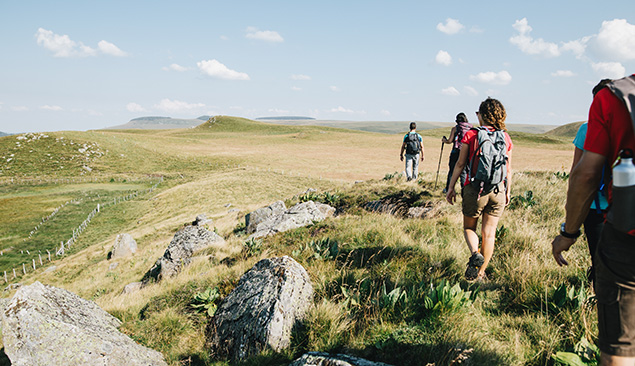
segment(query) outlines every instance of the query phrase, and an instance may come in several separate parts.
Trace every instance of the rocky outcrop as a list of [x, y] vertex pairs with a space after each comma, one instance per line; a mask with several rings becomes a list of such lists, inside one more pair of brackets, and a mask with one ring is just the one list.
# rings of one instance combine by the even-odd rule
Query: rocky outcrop
[[161, 280], [162, 278], [174, 276], [181, 271], [183, 267], [191, 263], [192, 257], [195, 252], [214, 246], [222, 245], [225, 241], [222, 237], [202, 226], [196, 225], [189, 225], [177, 232], [162, 257], [158, 259], [153, 267], [144, 275], [143, 282], [147, 283], [151, 280]]
[[391, 365], [379, 362], [374, 362], [363, 359], [341, 354], [335, 355], [329, 355], [328, 353], [318, 352], [309, 352], [293, 362], [288, 366], [389, 366]]
[[313, 288], [306, 270], [292, 258], [286, 256], [278, 258], [263, 259], [242, 276], [237, 286], [220, 304], [207, 330], [208, 342], [214, 357], [227, 358], [237, 361], [258, 354], [265, 349], [279, 351], [289, 346], [292, 330], [305, 315], [312, 302]]
[[41, 365], [144, 365], [167, 365], [160, 353], [137, 344], [130, 338], [117, 330], [121, 322], [103, 310], [93, 302], [85, 300], [72, 293], [65, 290], [35, 282], [34, 284], [20, 288], [2, 313], [2, 327], [4, 350], [14, 366]]
[[325, 204], [310, 201], [299, 203], [289, 209], [288, 210], [281, 200], [267, 207], [259, 209], [247, 215], [245, 219], [247, 234], [250, 234], [249, 239], [263, 237], [293, 229], [310, 225], [316, 222], [321, 221], [328, 217], [333, 216], [335, 212], [335, 208]]
[[109, 257], [111, 259], [124, 258], [132, 255], [136, 252], [137, 248], [137, 244], [131, 235], [125, 233], [117, 235], [116, 239]]

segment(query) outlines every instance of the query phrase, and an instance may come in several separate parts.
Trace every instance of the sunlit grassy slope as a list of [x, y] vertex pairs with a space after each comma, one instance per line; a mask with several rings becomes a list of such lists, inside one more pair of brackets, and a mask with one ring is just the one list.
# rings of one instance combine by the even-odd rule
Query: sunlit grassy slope
[[[29, 284], [36, 280], [72, 291], [94, 301], [124, 322], [121, 329], [142, 344], [160, 350], [171, 365], [227, 365], [225, 360], [214, 360], [205, 347], [204, 330], [209, 318], [192, 307], [195, 295], [209, 287], [218, 287], [223, 296], [229, 293], [241, 275], [262, 257], [289, 255], [297, 259], [310, 273], [316, 293], [313, 307], [299, 332], [295, 332], [291, 349], [281, 354], [267, 354], [244, 363], [252, 365], [285, 365], [307, 350], [349, 353], [396, 365], [447, 365], [464, 356], [474, 365], [549, 365], [552, 353], [570, 349], [583, 337], [593, 341], [596, 332], [594, 308], [585, 301], [589, 292], [584, 273], [588, 263], [584, 241], [567, 253], [571, 266], [559, 270], [551, 258], [549, 244], [564, 214], [563, 207], [572, 147], [569, 138], [513, 132], [514, 203], [501, 219], [495, 255], [488, 271], [490, 282], [479, 286], [462, 279], [468, 254], [462, 235], [460, 207], [447, 204], [441, 194], [447, 172], [448, 144], [444, 148], [436, 187], [442, 137], [449, 129], [423, 131], [426, 158], [419, 182], [407, 183], [395, 173], [403, 170], [399, 155], [402, 136], [308, 126], [283, 126], [221, 116], [196, 128], [180, 130], [117, 130], [78, 132], [59, 132], [0, 138], [0, 277], [8, 270], [8, 283]], [[211, 227], [226, 239], [227, 245], [207, 250], [178, 276], [149, 286], [135, 294], [121, 295], [124, 285], [138, 281], [164, 251], [176, 231], [202, 213], [213, 219]], [[293, 205], [309, 187], [318, 190], [310, 199], [329, 200], [342, 214], [310, 227], [286, 232], [246, 246], [242, 227], [246, 213], [281, 199]], [[365, 203], [391, 195], [434, 208], [427, 219], [410, 219], [368, 212]], [[98, 203], [103, 205], [136, 192], [136, 196], [102, 208], [64, 256], [46, 260], [46, 252], [68, 238]], [[130, 233], [138, 243], [138, 252], [130, 258], [113, 261], [106, 258], [118, 233]], [[576, 295], [570, 298], [555, 289], [563, 284]]]

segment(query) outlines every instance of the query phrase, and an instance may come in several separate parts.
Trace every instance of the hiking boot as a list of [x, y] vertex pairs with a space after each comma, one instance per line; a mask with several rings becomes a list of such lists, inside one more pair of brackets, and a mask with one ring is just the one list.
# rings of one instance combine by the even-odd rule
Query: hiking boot
[[467, 264], [467, 268], [465, 274], [465, 278], [468, 280], [473, 280], [477, 278], [480, 267], [484, 264], [484, 258], [480, 252], [476, 252], [471, 255]]

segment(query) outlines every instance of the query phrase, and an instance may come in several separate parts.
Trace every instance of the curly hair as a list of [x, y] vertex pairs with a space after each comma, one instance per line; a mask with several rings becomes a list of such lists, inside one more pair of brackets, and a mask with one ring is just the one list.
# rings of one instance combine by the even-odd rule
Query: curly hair
[[506, 131], [505, 121], [506, 117], [506, 112], [504, 107], [501, 102], [496, 99], [489, 97], [480, 104], [479, 111], [479, 115], [482, 117], [483, 121], [497, 129], [501, 130]]

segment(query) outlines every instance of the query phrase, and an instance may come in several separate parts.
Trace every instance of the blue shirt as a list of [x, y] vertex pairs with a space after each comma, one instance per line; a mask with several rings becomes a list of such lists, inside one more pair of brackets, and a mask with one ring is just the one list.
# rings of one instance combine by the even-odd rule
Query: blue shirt
[[[583, 150], [584, 144], [586, 138], [587, 128], [587, 122], [584, 122], [579, 128], [573, 141], [574, 146], [582, 150]], [[606, 210], [608, 207], [608, 203], [606, 198], [603, 193], [599, 193], [599, 201], [601, 210]], [[596, 200], [594, 199], [591, 205], [590, 209], [596, 209]]]

